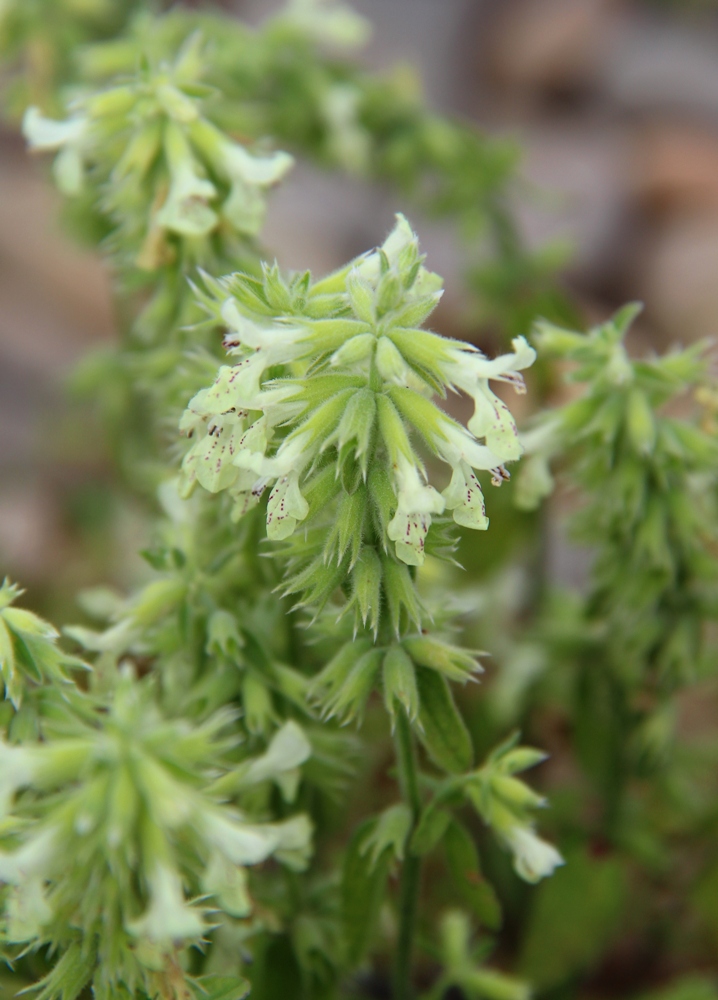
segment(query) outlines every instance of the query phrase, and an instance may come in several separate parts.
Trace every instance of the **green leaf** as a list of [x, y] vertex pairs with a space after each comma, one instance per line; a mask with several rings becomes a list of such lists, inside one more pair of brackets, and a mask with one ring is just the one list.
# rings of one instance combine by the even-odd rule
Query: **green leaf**
[[420, 700], [419, 725], [416, 729], [417, 735], [433, 761], [441, 768], [450, 773], [462, 773], [469, 770], [473, 763], [473, 749], [470, 736], [465, 724], [455, 705], [449, 686], [444, 678], [431, 669], [417, 667], [417, 678]]
[[519, 964], [520, 971], [540, 990], [552, 989], [590, 968], [599, 960], [609, 941], [620, 933], [626, 890], [623, 869], [616, 858], [597, 859], [578, 850], [566, 858], [566, 864], [537, 889]]
[[342, 876], [342, 917], [347, 963], [353, 967], [359, 963], [370, 945], [373, 932], [377, 929], [378, 917], [384, 896], [389, 866], [391, 859], [389, 852], [384, 852], [373, 866], [371, 858], [362, 854], [362, 848], [376, 823], [374, 819], [360, 824], [352, 838], [345, 857]]
[[404, 707], [410, 722], [415, 723], [418, 716], [419, 706], [419, 698], [416, 680], [414, 664], [404, 649], [400, 646], [392, 646], [386, 653], [383, 663], [383, 680], [385, 704], [388, 712], [394, 718], [396, 703]]
[[456, 890], [462, 898], [463, 902], [469, 907], [484, 926], [491, 930], [498, 930], [501, 925], [502, 917], [500, 903], [492, 886], [483, 876], [475, 843], [468, 830], [455, 819], [448, 827], [444, 836], [444, 845], [448, 867]]

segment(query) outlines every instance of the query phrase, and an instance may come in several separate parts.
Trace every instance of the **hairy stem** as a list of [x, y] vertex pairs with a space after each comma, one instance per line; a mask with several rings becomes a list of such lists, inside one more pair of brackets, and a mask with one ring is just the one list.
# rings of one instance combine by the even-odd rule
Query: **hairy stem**
[[[399, 929], [394, 967], [393, 1000], [410, 1000], [412, 995], [411, 966], [420, 883], [420, 858], [407, 851], [401, 870], [399, 912]], [[395, 738], [399, 780], [403, 798], [413, 813], [412, 831], [418, 820], [421, 807], [414, 743], [409, 722], [402, 711], [397, 716]]]

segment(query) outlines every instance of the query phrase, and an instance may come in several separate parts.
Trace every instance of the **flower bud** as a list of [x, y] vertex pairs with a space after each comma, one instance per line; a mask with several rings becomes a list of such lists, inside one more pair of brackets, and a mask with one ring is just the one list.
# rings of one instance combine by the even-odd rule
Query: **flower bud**
[[387, 336], [379, 338], [377, 347], [376, 362], [379, 373], [388, 382], [406, 386], [409, 376], [409, 370], [404, 359], [396, 347]]
[[353, 337], [346, 341], [339, 350], [335, 351], [330, 360], [330, 364], [335, 367], [349, 366], [361, 362], [370, 357], [373, 352], [376, 343], [376, 339], [373, 333], [367, 332]]
[[656, 430], [654, 414], [646, 393], [642, 390], [633, 388], [628, 395], [626, 415], [627, 431], [631, 443], [639, 455], [646, 456], [650, 455], [655, 447], [656, 437]]
[[409, 720], [413, 723], [417, 721], [419, 710], [419, 700], [414, 663], [401, 646], [392, 646], [386, 654], [384, 658], [382, 667], [385, 705], [393, 720], [397, 701], [403, 707]]

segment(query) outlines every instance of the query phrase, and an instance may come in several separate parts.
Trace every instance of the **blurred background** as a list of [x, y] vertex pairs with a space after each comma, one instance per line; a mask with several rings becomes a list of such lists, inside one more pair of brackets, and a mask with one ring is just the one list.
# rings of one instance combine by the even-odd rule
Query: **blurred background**
[[[718, 4], [704, 0], [356, 0], [353, 6], [374, 24], [374, 38], [359, 58], [375, 70], [403, 64], [419, 72], [428, 100], [435, 108], [470, 120], [491, 133], [515, 137], [524, 152], [522, 180], [516, 201], [525, 238], [533, 248], [554, 244], [567, 255], [562, 283], [588, 320], [602, 318], [625, 300], [642, 299], [647, 305], [637, 333], [643, 344], [659, 348], [712, 335], [718, 327]], [[60, 232], [55, 195], [45, 177], [46, 164], [29, 160], [16, 133], [0, 133], [0, 508], [0, 566], [34, 591], [36, 604], [52, 578], [65, 581], [69, 603], [74, 589], [97, 581], [112, 565], [118, 584], [132, 578], [145, 519], [116, 497], [98, 428], [67, 402], [66, 382], [76, 360], [114, 335], [109, 279], [98, 259], [84, 255]], [[392, 191], [300, 164], [273, 197], [264, 241], [283, 266], [326, 270], [382, 240], [399, 205]], [[441, 331], [459, 330], [463, 309], [457, 247], [450, 230], [410, 212], [432, 266], [448, 282]], [[255, 24], [281, 6], [274, 0], [237, 0], [225, 5]]]

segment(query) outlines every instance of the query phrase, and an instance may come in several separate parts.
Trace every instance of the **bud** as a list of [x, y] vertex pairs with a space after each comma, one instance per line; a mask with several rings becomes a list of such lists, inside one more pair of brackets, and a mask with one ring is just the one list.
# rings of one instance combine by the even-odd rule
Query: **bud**
[[274, 735], [266, 752], [260, 757], [253, 760], [242, 777], [242, 785], [249, 785], [275, 778], [284, 773], [297, 768], [311, 757], [311, 746], [301, 727], [295, 721], [289, 721]]
[[390, 270], [382, 277], [377, 288], [376, 299], [377, 316], [382, 317], [387, 313], [397, 308], [401, 302], [404, 290], [401, 282], [395, 271]]
[[353, 337], [346, 341], [339, 350], [335, 351], [330, 360], [330, 364], [335, 367], [349, 366], [361, 362], [370, 357], [376, 344], [376, 339], [373, 333], [366, 332]]
[[547, 803], [546, 799], [536, 793], [525, 783], [515, 778], [495, 774], [491, 779], [491, 791], [500, 797], [509, 806], [522, 811], [529, 809], [545, 807]]
[[394, 632], [399, 637], [403, 629], [413, 623], [419, 628], [421, 621], [421, 609], [418, 597], [406, 565], [396, 562], [389, 556], [382, 558], [384, 587], [391, 621]]
[[474, 674], [483, 672], [483, 669], [472, 654], [460, 648], [427, 636], [409, 637], [403, 640], [403, 645], [415, 663], [421, 666], [427, 667], [445, 675], [450, 680], [465, 683]]
[[403, 707], [410, 722], [414, 723], [418, 720], [419, 706], [419, 696], [417, 687], [414, 663], [401, 646], [392, 646], [386, 654], [383, 661], [383, 680], [385, 704], [393, 721], [395, 713], [395, 703], [398, 702]]
[[239, 632], [236, 617], [231, 613], [222, 609], [218, 609], [210, 616], [207, 627], [207, 637], [206, 648], [208, 653], [216, 655], [221, 654], [235, 662], [239, 661], [241, 654], [241, 650], [245, 645], [243, 636]]
[[364, 389], [353, 393], [347, 405], [336, 432], [337, 442], [340, 449], [351, 441], [355, 441], [354, 455], [361, 463], [363, 475], [366, 479], [366, 468], [376, 420], [376, 400], [375, 395], [370, 389]]
[[165, 126], [164, 149], [171, 175], [170, 191], [165, 203], [158, 213], [156, 218], [159, 225], [181, 235], [191, 237], [204, 237], [216, 227], [219, 218], [207, 203], [217, 197], [216, 187], [208, 180], [200, 175], [198, 166], [182, 130], [175, 123], [171, 122]]
[[277, 723], [272, 697], [265, 682], [249, 670], [244, 673], [242, 684], [242, 701], [244, 722], [248, 731], [252, 734], [264, 734]]
[[172, 942], [199, 938], [205, 933], [205, 926], [200, 912], [187, 904], [182, 889], [181, 879], [177, 871], [165, 864], [158, 864], [152, 873], [149, 881], [150, 895], [150, 905], [141, 917], [127, 924], [128, 931], [135, 937], [146, 938], [154, 942]]
[[375, 322], [375, 311], [374, 292], [370, 284], [360, 274], [357, 269], [348, 275], [346, 286], [350, 304], [357, 318], [369, 324], [373, 327]]
[[377, 367], [383, 379], [390, 383], [396, 383], [400, 385], [406, 385], [409, 378], [409, 369], [404, 359], [396, 347], [387, 336], [379, 338], [377, 347], [376, 360]]
[[548, 754], [542, 751], [529, 747], [514, 747], [497, 759], [497, 767], [502, 773], [513, 774], [518, 773], [533, 767], [543, 762], [548, 758]]
[[328, 718], [336, 717], [344, 723], [349, 722], [362, 712], [365, 703], [374, 685], [375, 678], [382, 656], [381, 650], [373, 647], [368, 650], [357, 660], [341, 686], [334, 695], [323, 700], [323, 717]]
[[650, 455], [655, 447], [656, 431], [654, 416], [647, 394], [642, 390], [633, 387], [628, 395], [626, 414], [627, 430], [631, 443], [639, 455], [646, 456]]
[[133, 600], [130, 606], [130, 610], [132, 617], [139, 625], [146, 626], [153, 624], [176, 607], [185, 595], [186, 585], [185, 581], [179, 577], [168, 577], [163, 579], [156, 580], [145, 586]]

